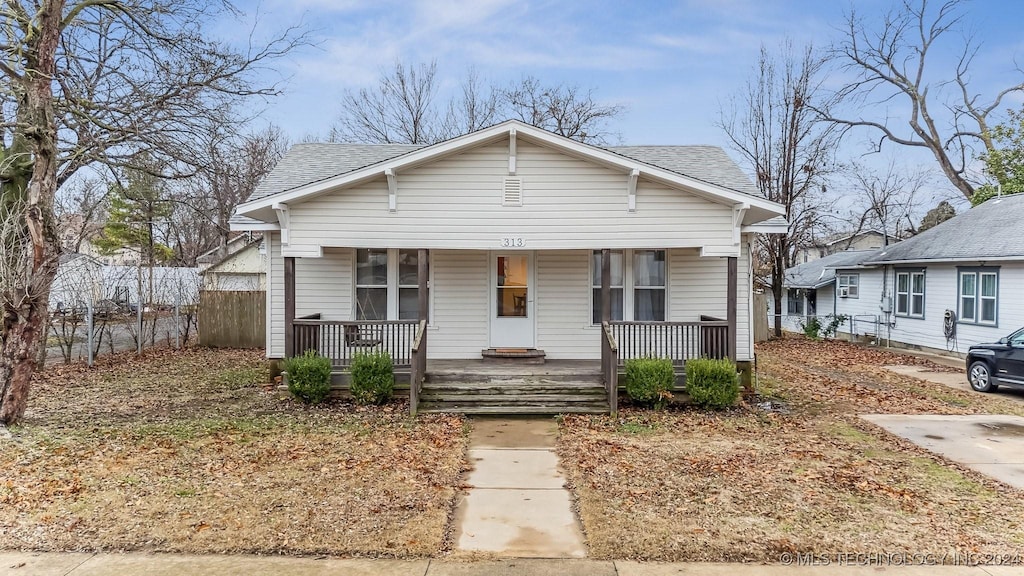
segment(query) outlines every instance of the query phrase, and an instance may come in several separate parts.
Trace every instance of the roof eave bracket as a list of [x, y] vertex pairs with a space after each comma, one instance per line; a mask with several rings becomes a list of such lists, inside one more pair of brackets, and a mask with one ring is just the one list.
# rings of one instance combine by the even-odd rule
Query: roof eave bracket
[[281, 241], [283, 245], [289, 245], [289, 231], [290, 211], [289, 206], [285, 203], [275, 203], [271, 206], [277, 215], [281, 233]]
[[389, 192], [388, 201], [388, 208], [389, 212], [397, 212], [397, 177], [393, 169], [388, 168], [383, 171], [387, 179]]
[[627, 186], [628, 200], [628, 212], [636, 212], [636, 195], [638, 179], [641, 171], [635, 167], [630, 173]]

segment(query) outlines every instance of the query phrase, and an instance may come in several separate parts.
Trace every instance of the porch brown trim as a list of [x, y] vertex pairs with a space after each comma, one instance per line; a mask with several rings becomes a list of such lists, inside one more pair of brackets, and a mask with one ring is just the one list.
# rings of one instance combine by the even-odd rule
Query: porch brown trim
[[735, 362], [737, 358], [737, 310], [738, 300], [737, 296], [738, 286], [738, 257], [727, 257], [727, 323], [728, 327], [727, 352], [727, 356], [731, 361]]
[[285, 332], [284, 336], [285, 352], [285, 357], [293, 357], [295, 353], [293, 327], [296, 311], [295, 257], [284, 257], [284, 316]]

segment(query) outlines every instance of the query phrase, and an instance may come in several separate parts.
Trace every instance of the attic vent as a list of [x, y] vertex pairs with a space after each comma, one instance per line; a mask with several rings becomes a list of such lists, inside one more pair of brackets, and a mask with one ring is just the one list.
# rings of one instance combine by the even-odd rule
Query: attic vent
[[504, 178], [503, 195], [503, 205], [508, 206], [522, 206], [522, 180], [519, 178]]

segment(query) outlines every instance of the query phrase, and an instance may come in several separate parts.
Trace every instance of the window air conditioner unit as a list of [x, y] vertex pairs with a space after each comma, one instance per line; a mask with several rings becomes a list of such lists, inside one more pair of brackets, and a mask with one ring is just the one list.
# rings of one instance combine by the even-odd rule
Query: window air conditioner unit
[[849, 288], [847, 287], [839, 287], [838, 292], [838, 296], [841, 298], [848, 298], [849, 296]]

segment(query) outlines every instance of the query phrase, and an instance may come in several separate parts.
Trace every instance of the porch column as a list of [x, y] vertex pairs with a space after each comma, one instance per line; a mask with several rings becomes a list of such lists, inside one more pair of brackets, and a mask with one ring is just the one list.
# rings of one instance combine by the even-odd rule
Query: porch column
[[602, 315], [601, 317], [602, 323], [611, 321], [611, 295], [610, 291], [611, 269], [611, 265], [610, 261], [611, 253], [611, 249], [602, 249], [601, 254], [601, 304]]
[[419, 320], [429, 320], [429, 314], [428, 305], [429, 301], [428, 296], [429, 269], [428, 265], [429, 251], [425, 249], [419, 249], [417, 254], [418, 270], [418, 298]]
[[738, 257], [727, 257], [727, 319], [728, 327], [727, 344], [728, 356], [735, 363], [737, 355], [737, 300], [738, 278]]
[[285, 357], [290, 357], [294, 356], [293, 327], [293, 322], [295, 318], [295, 257], [284, 257], [284, 315], [285, 333], [284, 337], [285, 349]]

